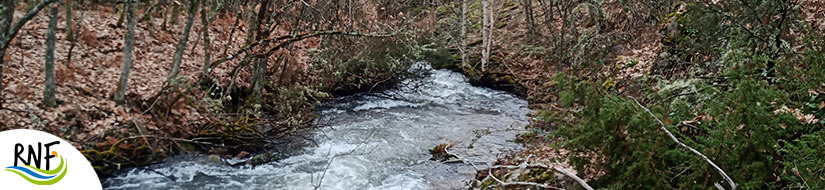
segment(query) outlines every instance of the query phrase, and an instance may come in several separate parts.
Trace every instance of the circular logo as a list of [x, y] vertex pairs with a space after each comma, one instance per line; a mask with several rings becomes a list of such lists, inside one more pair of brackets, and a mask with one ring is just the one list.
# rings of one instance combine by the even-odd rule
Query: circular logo
[[93, 168], [83, 155], [68, 142], [58, 137], [41, 131], [25, 129], [18, 129], [0, 132], [0, 167], [4, 170], [0, 172], [0, 180], [3, 186], [13, 189], [55, 189], [59, 188], [80, 189], [102, 189], [100, 182]]

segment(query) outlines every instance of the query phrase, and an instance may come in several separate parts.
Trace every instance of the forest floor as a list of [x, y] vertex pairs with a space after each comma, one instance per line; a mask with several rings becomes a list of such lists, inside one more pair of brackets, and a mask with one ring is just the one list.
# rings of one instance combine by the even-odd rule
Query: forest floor
[[[337, 90], [353, 94], [362, 89], [351, 89], [353, 85], [366, 85], [374, 87], [388, 79], [368, 75], [386, 76], [392, 69], [378, 69], [373, 72], [361, 72], [372, 68], [363, 68], [359, 71], [342, 70], [343, 77], [331, 79], [331, 72], [339, 72], [331, 64], [322, 66], [314, 65], [318, 62], [334, 61], [320, 55], [317, 50], [353, 47], [359, 45], [368, 47], [397, 46], [396, 38], [358, 38], [365, 41], [342, 37], [316, 37], [292, 41], [290, 32], [318, 32], [314, 24], [323, 25], [325, 20], [304, 20], [301, 14], [294, 25], [285, 15], [268, 34], [290, 40], [276, 41], [289, 45], [274, 52], [266, 63], [266, 77], [260, 104], [249, 103], [253, 68], [241, 64], [241, 59], [232, 59], [214, 66], [209, 74], [212, 82], [199, 81], [206, 57], [201, 14], [196, 14], [182, 60], [177, 86], [170, 88], [167, 84], [173, 56], [184, 29], [188, 13], [182, 12], [172, 19], [166, 13], [170, 7], [146, 15], [151, 3], [138, 4], [135, 12], [136, 26], [132, 65], [127, 87], [125, 105], [117, 105], [113, 99], [121, 73], [127, 21], [116, 3], [91, 3], [75, 9], [72, 30], [76, 33], [74, 42], [68, 40], [65, 18], [62, 9], [58, 17], [55, 55], [56, 107], [47, 107], [42, 104], [45, 79], [44, 62], [48, 16], [45, 10], [34, 16], [11, 42], [5, 57], [3, 71], [3, 107], [0, 111], [0, 131], [14, 129], [36, 129], [64, 138], [83, 153], [103, 178], [119, 168], [152, 164], [177, 153], [202, 153], [225, 157], [255, 157], [260, 155], [271, 161], [271, 154], [266, 151], [280, 144], [274, 138], [287, 138], [295, 133], [314, 128], [312, 106], [328, 98]], [[219, 12], [209, 26], [211, 61], [229, 57], [246, 46], [247, 20], [238, 16], [255, 13], [258, 7], [249, 6], [237, 12], [231, 11]], [[361, 8], [364, 14], [350, 23], [366, 33], [384, 31], [381, 27], [397, 27], [416, 17], [404, 16], [403, 9], [395, 10], [380, 8], [373, 1], [366, 1]], [[432, 29], [434, 15], [411, 24], [419, 38]], [[28, 5], [21, 1], [14, 12], [15, 19], [22, 17]], [[240, 68], [233, 92], [227, 92], [236, 68]], [[360, 83], [344, 87], [335, 86], [354, 78], [361, 79]], [[360, 59], [361, 53], [347, 50], [345, 59]], [[315, 6], [319, 4], [294, 1], [291, 6]], [[392, 48], [386, 48], [379, 57], [386, 58], [396, 55], [382, 55]], [[375, 67], [389, 65], [384, 63], [371, 65]]]
[[[126, 104], [120, 107], [112, 100], [121, 72], [124, 37], [126, 33], [125, 19], [122, 26], [117, 25], [119, 13], [110, 6], [93, 5], [83, 10], [75, 10], [74, 31], [79, 33], [74, 44], [67, 40], [66, 29], [63, 14], [58, 19], [56, 48], [55, 53], [56, 92], [57, 106], [50, 108], [42, 105], [45, 76], [43, 67], [48, 17], [45, 10], [37, 15], [21, 29], [19, 35], [12, 41], [4, 61], [3, 89], [4, 109], [0, 110], [0, 130], [25, 128], [45, 131], [63, 138], [84, 153], [91, 151], [102, 153], [114, 146], [132, 149], [148, 144], [148, 142], [124, 143], [123, 139], [140, 137], [150, 137], [174, 139], [191, 137], [193, 128], [208, 126], [217, 118], [208, 102], [192, 101], [187, 98], [201, 99], [210, 95], [200, 88], [194, 88], [189, 97], [176, 100], [167, 115], [160, 116], [147, 110], [158, 104], [169, 104], [165, 102], [152, 102], [164, 86], [168, 75], [175, 49], [185, 24], [186, 15], [181, 13], [176, 24], [168, 23], [166, 28], [162, 29], [163, 18], [152, 17], [147, 21], [140, 21], [136, 23], [134, 57], [126, 95]], [[212, 60], [217, 60], [240, 49], [244, 42], [246, 20], [239, 21], [233, 35], [229, 36], [236, 23], [234, 15], [219, 15], [209, 26], [211, 38]], [[194, 22], [187, 47], [182, 60], [180, 76], [186, 85], [194, 85], [197, 81], [204, 63], [204, 47], [201, 22]], [[300, 63], [304, 63], [308, 58], [307, 49], [319, 46], [316, 40], [309, 39], [294, 43], [288, 54]], [[231, 72], [238, 61], [235, 60], [216, 66], [210, 75], [222, 86], [228, 86]], [[242, 69], [239, 75], [237, 87], [246, 87], [251, 76], [251, 69]], [[16, 18], [22, 17], [25, 6], [22, 2], [14, 13]], [[306, 69], [306, 64], [292, 64], [290, 70]], [[145, 9], [136, 9], [136, 19], [141, 18]], [[158, 150], [166, 155], [164, 150]]]

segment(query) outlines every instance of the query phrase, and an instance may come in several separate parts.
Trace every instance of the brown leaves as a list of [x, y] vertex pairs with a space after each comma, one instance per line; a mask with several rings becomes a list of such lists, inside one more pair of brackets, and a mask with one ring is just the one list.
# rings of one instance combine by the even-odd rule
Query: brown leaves
[[89, 30], [90, 27], [86, 26], [84, 26], [80, 32], [80, 37], [81, 41], [90, 47], [97, 47], [101, 44], [98, 40], [97, 33], [93, 30]]
[[112, 144], [118, 143], [117, 142], [119, 139], [115, 137], [110, 136], [106, 136], [105, 139], [107, 143], [111, 145]]
[[[794, 116], [803, 123], [809, 124], [813, 124], [818, 122], [821, 120], [816, 118], [813, 114], [803, 114], [801, 110], [796, 108], [792, 109], [787, 107], [788, 106], [783, 105], [780, 109], [774, 111], [774, 114], [788, 113]], [[825, 103], [823, 103], [819, 105], [823, 106], [821, 107], [825, 107]]]
[[[40, 107], [44, 79], [43, 60], [47, 17], [44, 13], [36, 16], [22, 29], [9, 48], [4, 60], [3, 93], [6, 103], [2, 106], [27, 112], [0, 111], [0, 126], [19, 128], [48, 123], [42, 130], [59, 132], [61, 128], [80, 127], [76, 132], [66, 133], [76, 142], [96, 139], [109, 141], [125, 133], [113, 131], [119, 127], [130, 125], [132, 120], [139, 120], [143, 126], [153, 134], [162, 132], [151, 113], [144, 115], [141, 110], [116, 105], [110, 98], [120, 76], [122, 56], [123, 37], [126, 32], [125, 28], [113, 28], [118, 16], [105, 5], [93, 10], [76, 10], [75, 15], [84, 15], [83, 21], [74, 24], [78, 27], [79, 37], [72, 51], [72, 63], [66, 63], [70, 44], [66, 39], [64, 21], [59, 21], [55, 57], [58, 63], [56, 67], [56, 93], [59, 104], [56, 108], [47, 109]], [[130, 103], [137, 104], [154, 96], [163, 84], [166, 78], [181, 26], [169, 26], [168, 31], [158, 30], [155, 36], [148, 35], [148, 23], [152, 21], [157, 29], [163, 19], [154, 17], [151, 21], [139, 23], [136, 29], [136, 38], [134, 54], [134, 61], [126, 93]], [[181, 76], [192, 82], [199, 75], [203, 59], [201, 45], [193, 53], [184, 55]], [[176, 123], [187, 124], [202, 118], [196, 109], [186, 106], [182, 106], [173, 111], [184, 117]], [[224, 48], [234, 49], [243, 39], [242, 34], [226, 39], [213, 41], [213, 49]], [[216, 33], [229, 33], [233, 19], [228, 17], [227, 25], [213, 24], [212, 31]], [[214, 75], [227, 77], [231, 69], [215, 68]], [[104, 146], [93, 141], [87, 143], [92, 146]], [[16, 17], [22, 16], [18, 10]]]

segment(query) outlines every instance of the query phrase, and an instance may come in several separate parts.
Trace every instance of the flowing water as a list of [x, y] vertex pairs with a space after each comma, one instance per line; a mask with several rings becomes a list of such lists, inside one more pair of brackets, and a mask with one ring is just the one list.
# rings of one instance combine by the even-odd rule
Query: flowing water
[[491, 164], [499, 154], [520, 148], [519, 144], [511, 142], [527, 123], [526, 115], [528, 111], [526, 101], [504, 92], [471, 86], [461, 74], [445, 70], [431, 70], [427, 65], [415, 64], [412, 70], [427, 70], [429, 74], [424, 78], [406, 81], [397, 89], [376, 93], [370, 93], [341, 98], [317, 110], [322, 116], [332, 122], [332, 126], [319, 129], [310, 135], [315, 142], [294, 151], [282, 160], [254, 167], [250, 166], [233, 167], [223, 164], [209, 164], [205, 156], [181, 156], [170, 158], [160, 164], [126, 170], [104, 181], [104, 188], [109, 189], [317, 189], [362, 189], [464, 189], [476, 172], [472, 166], [462, 163], [444, 163], [430, 160], [429, 149], [439, 144], [449, 142], [456, 145], [450, 150], [481, 167]]

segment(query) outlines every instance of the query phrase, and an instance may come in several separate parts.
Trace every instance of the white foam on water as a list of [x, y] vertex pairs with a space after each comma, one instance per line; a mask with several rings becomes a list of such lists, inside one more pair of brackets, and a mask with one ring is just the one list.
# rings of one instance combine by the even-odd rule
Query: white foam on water
[[371, 101], [363, 103], [363, 104], [354, 108], [353, 107], [353, 111], [361, 111], [373, 109], [386, 109], [398, 107], [415, 107], [423, 105], [421, 104], [416, 104], [404, 101], [394, 100], [389, 100], [385, 99], [383, 100]]
[[[208, 164], [205, 157], [193, 156], [174, 157], [163, 163], [151, 166], [128, 170], [105, 180], [103, 185], [108, 189], [312, 189], [320, 183], [320, 189], [464, 189], [462, 185], [473, 177], [470, 166], [462, 164], [445, 164], [430, 160], [428, 149], [445, 142], [457, 143], [453, 151], [471, 160], [491, 163], [499, 153], [519, 148], [518, 144], [510, 142], [520, 130], [520, 126], [526, 125], [527, 102], [507, 93], [469, 85], [463, 75], [445, 70], [432, 70], [427, 64], [416, 64], [411, 69], [431, 71], [428, 76], [420, 80], [408, 80], [398, 89], [386, 91], [392, 97], [361, 95], [344, 98], [319, 112], [327, 117], [341, 120], [330, 127], [318, 130], [314, 138], [318, 145], [305, 147], [293, 155], [276, 162], [255, 166], [230, 167], [224, 164]], [[473, 131], [488, 130], [498, 132], [478, 138]], [[233, 159], [228, 162], [237, 162], [241, 160]], [[477, 148], [470, 149], [470, 144]]]

